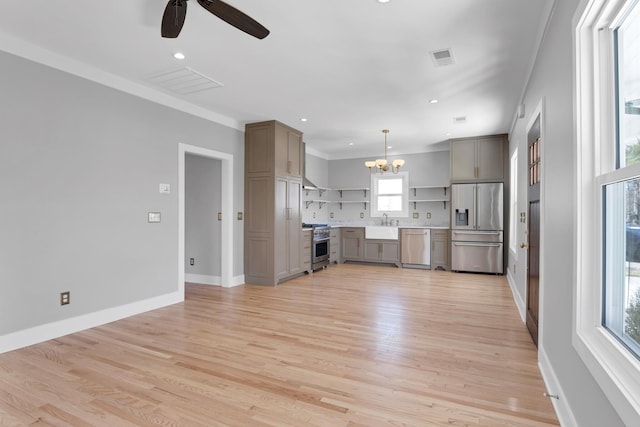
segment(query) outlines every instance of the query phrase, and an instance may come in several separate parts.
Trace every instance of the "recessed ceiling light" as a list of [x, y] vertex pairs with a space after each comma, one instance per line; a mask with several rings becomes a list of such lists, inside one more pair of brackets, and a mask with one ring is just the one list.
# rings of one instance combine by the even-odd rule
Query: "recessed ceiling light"
[[309, 120], [306, 118], [301, 118], [300, 121], [302, 122], [306, 122]]
[[185, 55], [181, 52], [178, 52], [174, 53], [173, 57], [176, 59], [182, 60], [185, 59]]
[[380, 3], [386, 3], [390, 1], [391, 0], [376, 0]]
[[448, 132], [444, 135], [446, 136], [450, 136], [453, 135], [449, 132]]
[[353, 142], [349, 142], [348, 145], [351, 146], [355, 145], [355, 143]]
[[432, 99], [428, 101], [430, 102], [429, 103], [433, 104], [437, 104], [439, 101], [436, 99]]

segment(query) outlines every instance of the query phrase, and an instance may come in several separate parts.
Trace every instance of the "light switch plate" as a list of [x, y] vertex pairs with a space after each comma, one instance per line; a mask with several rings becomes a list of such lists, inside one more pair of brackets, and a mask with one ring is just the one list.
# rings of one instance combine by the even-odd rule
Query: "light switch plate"
[[419, 217], [419, 213], [417, 212], [413, 212], [413, 219], [418, 219]]
[[160, 223], [161, 221], [161, 213], [159, 212], [148, 212], [148, 222], [151, 223]]
[[171, 189], [170, 184], [161, 184], [163, 183], [159, 184], [159, 192], [162, 194], [169, 194], [171, 193]]

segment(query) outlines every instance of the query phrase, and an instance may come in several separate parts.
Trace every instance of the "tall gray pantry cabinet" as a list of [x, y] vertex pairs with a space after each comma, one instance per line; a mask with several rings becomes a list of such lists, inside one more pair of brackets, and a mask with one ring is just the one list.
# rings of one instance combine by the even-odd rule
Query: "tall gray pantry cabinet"
[[304, 273], [302, 244], [301, 213], [301, 200], [303, 159], [302, 132], [274, 120], [247, 124], [245, 128], [245, 223], [244, 262], [246, 283], [265, 285], [275, 285], [283, 281]]

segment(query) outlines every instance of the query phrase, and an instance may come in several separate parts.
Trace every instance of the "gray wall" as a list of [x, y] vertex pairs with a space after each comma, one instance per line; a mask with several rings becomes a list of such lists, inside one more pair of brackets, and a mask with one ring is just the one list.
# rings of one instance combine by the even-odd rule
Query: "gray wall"
[[[191, 144], [234, 155], [234, 211], [243, 211], [243, 133], [100, 85], [5, 53], [0, 53], [1, 80], [0, 128], [2, 132], [0, 147], [0, 282], [3, 292], [0, 302], [0, 335], [174, 292], [178, 290], [178, 142]], [[242, 275], [242, 222], [234, 221], [235, 256], [234, 275]], [[162, 223], [147, 224], [148, 211], [162, 212]], [[71, 305], [59, 306], [59, 294], [71, 290]], [[171, 195], [161, 195], [157, 189], [160, 183], [171, 183]]]
[[[538, 103], [544, 98], [543, 133], [543, 176], [541, 270], [543, 294], [541, 315], [540, 352], [545, 353], [564, 393], [560, 398], [568, 402], [579, 427], [623, 426], [622, 422], [572, 346], [572, 324], [574, 316], [573, 291], [575, 287], [572, 263], [575, 239], [572, 220], [575, 169], [574, 124], [573, 114], [572, 29], [571, 21], [579, 0], [557, 1], [554, 13], [524, 97], [526, 108], [526, 117], [518, 121], [511, 136], [511, 144], [518, 144], [520, 179], [519, 211], [526, 211], [526, 128]], [[517, 263], [517, 288], [521, 299], [525, 300], [524, 272], [526, 268], [526, 252], [520, 251]], [[518, 225], [519, 241], [524, 241], [524, 226]]]
[[[186, 155], [185, 184], [185, 273], [221, 277], [221, 224], [216, 215], [221, 211], [221, 161], [194, 155]], [[190, 266], [189, 259], [194, 258], [194, 265]]]
[[328, 160], [306, 153], [305, 158], [305, 174], [307, 178], [317, 186], [327, 188], [329, 184], [329, 180], [328, 175], [329, 171], [328, 164]]

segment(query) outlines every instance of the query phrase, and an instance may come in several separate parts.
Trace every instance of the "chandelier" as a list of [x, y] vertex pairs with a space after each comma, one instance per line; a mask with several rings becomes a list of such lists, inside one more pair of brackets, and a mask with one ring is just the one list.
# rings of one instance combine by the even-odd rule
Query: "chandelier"
[[400, 159], [393, 160], [390, 165], [387, 159], [387, 135], [390, 131], [387, 129], [381, 130], [384, 134], [384, 158], [373, 161], [365, 161], [365, 166], [369, 168], [371, 172], [376, 166], [381, 174], [390, 170], [395, 174], [397, 174], [401, 166], [403, 166], [405, 162], [404, 160]]

